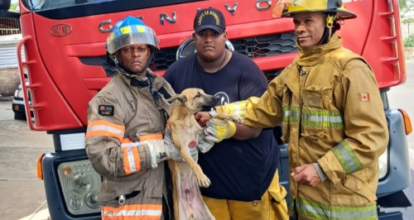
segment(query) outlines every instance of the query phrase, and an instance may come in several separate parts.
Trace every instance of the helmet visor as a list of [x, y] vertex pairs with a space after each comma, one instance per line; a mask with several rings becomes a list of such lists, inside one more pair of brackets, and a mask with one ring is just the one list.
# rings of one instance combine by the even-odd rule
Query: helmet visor
[[296, 13], [307, 12], [319, 12], [332, 13], [336, 13], [338, 19], [345, 19], [354, 18], [357, 16], [345, 9], [343, 4], [341, 0], [279, 0], [275, 6], [272, 12], [273, 17], [292, 17], [292, 15]]
[[153, 29], [149, 27], [141, 25], [134, 25], [132, 26], [128, 26], [117, 29], [114, 29], [112, 33], [108, 37], [106, 43], [108, 53], [112, 54], [122, 48], [130, 45], [139, 44], [144, 44], [152, 46], [159, 49], [159, 41]]

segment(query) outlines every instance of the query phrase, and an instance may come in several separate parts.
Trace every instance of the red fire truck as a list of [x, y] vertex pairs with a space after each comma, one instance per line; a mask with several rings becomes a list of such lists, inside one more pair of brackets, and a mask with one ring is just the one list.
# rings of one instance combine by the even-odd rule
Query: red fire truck
[[[125, 0], [20, 0], [20, 15], [21, 29], [23, 37], [18, 46], [19, 52], [23, 47], [27, 55], [24, 62], [18, 52], [20, 69], [23, 83], [25, 71], [29, 82], [22, 84], [25, 95], [26, 113], [33, 111], [35, 121], [27, 120], [30, 128], [37, 131], [45, 131], [53, 137], [55, 150], [41, 155], [38, 161], [38, 175], [44, 182], [51, 219], [74, 219], [83, 220], [100, 219], [100, 205], [95, 199], [101, 184], [101, 178], [92, 168], [85, 153], [84, 146], [87, 117], [86, 111], [88, 102], [109, 80], [116, 70], [106, 63], [104, 44], [107, 36], [117, 21], [129, 15], [139, 17], [148, 25], [155, 29], [161, 41], [161, 48], [150, 68], [160, 75], [177, 59], [194, 52], [194, 45], [191, 39], [193, 18], [199, 8], [213, 7], [222, 10], [226, 18], [228, 37], [227, 48], [247, 56], [255, 61], [269, 80], [278, 75], [297, 55], [293, 22], [289, 19], [272, 16], [272, 10], [278, 0], [155, 0], [147, 1]], [[406, 75], [400, 27], [399, 5], [398, 0], [343, 0], [346, 7], [358, 15], [357, 19], [347, 21], [342, 24], [342, 34], [344, 41], [344, 46], [365, 57], [372, 66], [377, 78], [390, 130], [390, 141], [387, 151], [380, 157], [380, 175], [377, 193], [380, 219], [403, 219], [400, 212], [384, 213], [383, 209], [389, 207], [406, 207], [411, 205], [402, 191], [410, 184], [410, 174], [406, 136], [411, 130], [411, 124], [405, 111], [401, 109], [392, 109], [389, 105], [387, 95], [389, 89], [404, 82]], [[282, 157], [280, 173], [282, 184], [288, 187], [287, 143], [282, 148]], [[7, 5], [8, 0], [0, 0], [2, 6]], [[31, 104], [27, 100], [30, 92]]]

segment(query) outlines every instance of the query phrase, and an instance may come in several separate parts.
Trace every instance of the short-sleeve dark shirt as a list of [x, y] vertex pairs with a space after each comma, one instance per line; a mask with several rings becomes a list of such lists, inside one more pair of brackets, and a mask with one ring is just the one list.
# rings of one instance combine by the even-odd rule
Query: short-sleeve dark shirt
[[[228, 139], [217, 144], [208, 152], [204, 154], [200, 153], [198, 162], [204, 173], [211, 179], [211, 185], [207, 188], [201, 188], [201, 192], [205, 196], [220, 199], [247, 201], [260, 200], [262, 196], [268, 188], [274, 176], [279, 162], [280, 150], [271, 129], [267, 129], [262, 131], [259, 137], [245, 141], [241, 141], [233, 139]], [[208, 94], [219, 96], [221, 105], [233, 102], [247, 99], [252, 96], [256, 96], [260, 97], [266, 89], [267, 85], [267, 81], [264, 75], [253, 61], [247, 57], [237, 53], [233, 53], [231, 58], [227, 65], [215, 73], [209, 73], [205, 72], [198, 62], [196, 54], [187, 57], [177, 61], [169, 67], [164, 76], [164, 77], [172, 86], [176, 93], [181, 93], [184, 89], [192, 87], [201, 88]]]

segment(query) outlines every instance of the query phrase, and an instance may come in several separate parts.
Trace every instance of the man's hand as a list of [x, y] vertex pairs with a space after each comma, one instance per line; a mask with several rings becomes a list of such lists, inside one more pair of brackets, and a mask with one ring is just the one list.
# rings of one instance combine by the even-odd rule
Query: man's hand
[[296, 182], [302, 184], [309, 185], [313, 187], [314, 187], [320, 183], [322, 181], [321, 180], [313, 164], [307, 164], [295, 168], [294, 172], [291, 173], [292, 179]]
[[210, 112], [197, 112], [194, 116], [197, 122], [198, 122], [201, 127], [205, 127], [207, 122], [211, 117], [209, 113]]
[[[167, 125], [165, 130], [164, 141], [165, 150], [169, 160], [170, 159], [171, 159], [175, 161], [184, 161], [180, 154], [179, 150], [174, 144], [171, 137], [171, 131], [169, 126]], [[198, 162], [198, 150], [196, 147], [196, 145], [190, 145], [192, 146], [188, 146], [189, 152], [194, 161]]]

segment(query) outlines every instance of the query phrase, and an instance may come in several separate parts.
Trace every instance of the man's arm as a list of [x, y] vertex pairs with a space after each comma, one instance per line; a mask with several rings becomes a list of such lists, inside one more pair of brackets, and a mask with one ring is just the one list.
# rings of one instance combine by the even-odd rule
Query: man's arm
[[346, 138], [318, 161], [319, 164], [328, 178], [334, 183], [338, 182], [347, 175], [371, 166], [385, 150], [388, 144], [389, 138], [385, 114], [377, 83], [374, 74], [366, 64], [360, 60], [353, 60], [347, 65], [352, 65], [352, 68], [345, 72], [343, 80], [345, 96], [344, 107], [344, 130]]
[[[253, 96], [244, 101], [240, 101], [216, 107], [216, 111], [219, 113], [238, 115], [244, 119], [244, 126], [240, 126], [239, 128], [232, 122], [223, 123], [214, 119], [210, 121], [207, 130], [209, 130], [210, 140], [217, 142], [233, 137], [243, 138], [243, 136], [253, 137], [257, 134], [255, 130], [251, 129], [271, 128], [281, 123], [283, 118], [282, 102], [283, 84], [283, 78], [284, 72], [282, 72], [280, 76], [276, 77], [268, 86], [267, 89], [260, 98]], [[262, 73], [260, 73], [262, 77], [264, 77]]]
[[116, 177], [125, 176], [148, 169], [156, 168], [159, 162], [169, 159], [179, 161], [183, 161], [172, 141], [167, 129], [167, 133], [163, 139], [162, 134], [151, 136], [151, 139], [147, 141], [134, 141], [125, 136], [125, 127], [123, 123], [125, 117], [123, 112], [117, 101], [106, 97], [96, 97], [89, 103], [88, 110], [88, 126], [86, 134], [85, 147], [86, 152], [95, 170], [101, 175], [107, 177]]
[[[242, 124], [235, 124], [236, 128], [236, 133], [231, 137], [237, 140], [249, 140], [247, 139], [257, 138], [260, 134], [262, 130], [261, 128], [253, 128], [249, 126]], [[200, 126], [205, 127], [207, 122], [207, 121], [211, 119], [209, 112], [198, 112], [195, 116], [196, 120], [199, 122]]]

